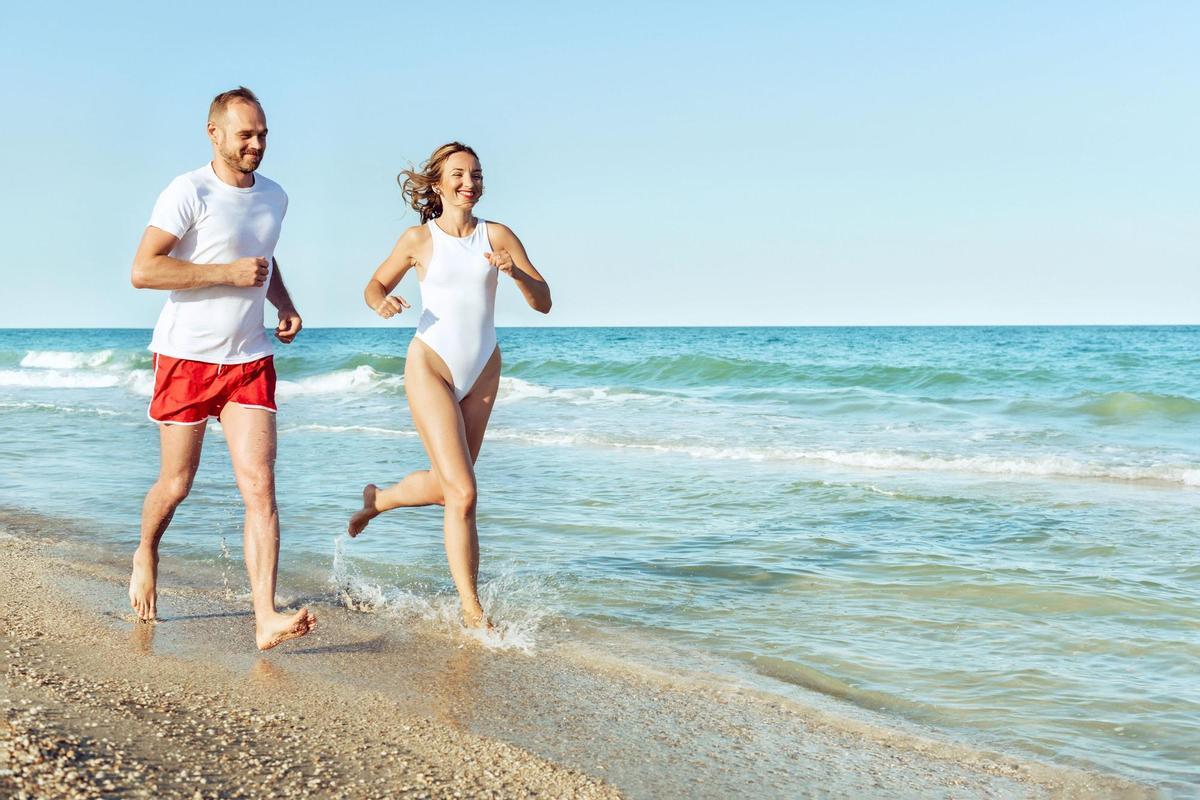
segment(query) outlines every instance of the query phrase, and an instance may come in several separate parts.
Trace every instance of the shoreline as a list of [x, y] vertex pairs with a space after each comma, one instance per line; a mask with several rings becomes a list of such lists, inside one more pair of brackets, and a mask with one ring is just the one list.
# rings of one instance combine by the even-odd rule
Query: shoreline
[[464, 635], [416, 633], [316, 598], [305, 599], [323, 623], [314, 634], [260, 655], [252, 646], [249, 609], [218, 592], [175, 585], [166, 569], [159, 625], [131, 624], [117, 554], [93, 559], [73, 537], [59, 538], [70, 524], [31, 514], [0, 514], [0, 548], [10, 573], [0, 629], [7, 669], [0, 791], [17, 796], [36, 787], [30, 796], [245, 796], [442, 797], [721, 797], [742, 794], [764, 797], [1155, 797], [1156, 790], [1118, 778], [1013, 758], [840, 716], [835, 710], [806, 709], [745, 690], [607, 663], [594, 652], [528, 655], [487, 649]]
[[[427, 797], [436, 796], [503, 797], [560, 796], [615, 799], [619, 794], [604, 782], [499, 741], [474, 736], [411, 714], [391, 699], [369, 691], [317, 690], [307, 678], [258, 657], [247, 671], [235, 672], [211, 660], [155, 653], [156, 625], [130, 624], [120, 631], [106, 615], [91, 614], [56, 583], [65, 562], [46, 555], [47, 545], [19, 537], [0, 539], [13, 590], [4, 597], [1, 633], [7, 667], [4, 700], [7, 723], [0, 735], [0, 794], [16, 797]], [[211, 616], [234, 619], [249, 616], [235, 611]]]

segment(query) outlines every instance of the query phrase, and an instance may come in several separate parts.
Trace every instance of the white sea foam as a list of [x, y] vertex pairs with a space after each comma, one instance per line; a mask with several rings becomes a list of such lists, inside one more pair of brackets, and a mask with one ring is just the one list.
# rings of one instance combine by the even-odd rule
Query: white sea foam
[[[519, 650], [531, 655], [536, 645], [539, 626], [548, 613], [543, 604], [529, 601], [524, 592], [514, 591], [515, 577], [506, 575], [481, 583], [479, 589], [481, 601], [495, 622], [495, 630], [490, 632], [466, 629], [461, 622], [461, 610], [457, 595], [446, 593], [424, 593], [396, 587], [387, 587], [364, 577], [355, 562], [344, 553], [348, 538], [339, 534], [333, 541], [333, 561], [329, 582], [337, 594], [338, 601], [346, 608], [363, 613], [377, 613], [408, 622], [418, 622], [474, 639], [486, 647], [499, 650]], [[513, 597], [522, 597], [518, 603]]]
[[126, 374], [123, 381], [123, 385], [135, 394], [146, 397], [150, 397], [153, 393], [154, 383], [154, 371], [150, 369], [133, 370]]
[[389, 375], [379, 372], [366, 365], [361, 365], [352, 370], [342, 370], [314, 375], [294, 381], [281, 380], [277, 384], [277, 394], [282, 397], [311, 395], [362, 393], [381, 389], [398, 388], [403, 385], [403, 376]]
[[62, 405], [50, 403], [28, 402], [21, 401], [15, 402], [0, 401], [0, 409], [49, 411], [54, 413], [77, 414], [90, 414], [100, 416], [120, 416], [121, 412], [112, 410], [92, 407]]
[[[111, 363], [111, 350], [95, 354], [46, 351], [29, 353], [22, 362], [23, 369], [0, 371], [0, 386], [39, 388], [108, 388], [123, 387], [138, 395], [151, 396], [153, 389], [153, 369], [124, 370]], [[283, 398], [306, 395], [346, 394], [393, 389], [402, 386], [403, 377], [380, 373], [364, 365], [351, 370], [342, 370], [310, 376], [295, 381], [279, 380], [276, 393]]]
[[112, 360], [113, 350], [102, 350], [89, 352], [63, 351], [28, 351], [21, 361], [20, 366], [24, 368], [50, 369], [63, 370], [86, 368], [93, 368], [108, 364]]
[[37, 370], [0, 370], [0, 386], [39, 388], [103, 388], [119, 386], [123, 381], [123, 376], [118, 373], [96, 373], [67, 371], [55, 369]]
[[348, 433], [363, 433], [375, 435], [405, 437], [414, 437], [419, 436], [415, 430], [405, 430], [393, 429], [375, 426], [350, 425], [301, 424], [280, 429], [280, 433], [305, 432]]
[[1028, 457], [978, 456], [946, 456], [874, 451], [841, 451], [829, 449], [812, 449], [699, 445], [676, 443], [624, 441], [592, 434], [530, 432], [496, 429], [489, 431], [488, 437], [546, 446], [584, 446], [685, 455], [700, 459], [769, 462], [824, 462], [848, 467], [894, 471], [962, 472], [988, 475], [1103, 479], [1129, 481], [1153, 481], [1180, 484], [1186, 486], [1200, 486], [1200, 464], [1161, 464], [1139, 465], [1088, 462], [1069, 457], [1049, 456]]
[[128, 371], [88, 371], [38, 368], [36, 369], [0, 370], [0, 386], [9, 387], [69, 389], [107, 388], [124, 387], [138, 395], [151, 396], [153, 385], [153, 371], [146, 369], [139, 369]]
[[581, 387], [556, 389], [512, 377], [501, 376], [497, 397], [497, 403], [509, 403], [532, 399], [551, 399], [563, 401], [578, 405], [601, 403], [617, 404], [631, 401], [654, 402], [671, 402], [677, 398], [626, 391], [615, 391], [605, 387]]
[[[605, 387], [552, 388], [516, 378], [501, 377], [497, 397], [497, 403], [510, 403], [533, 399], [548, 399], [577, 404], [605, 403], [613, 404], [631, 401], [670, 402], [675, 398], [625, 391], [615, 391]], [[342, 370], [310, 376], [296, 381], [280, 380], [276, 388], [281, 396], [369, 392], [375, 390], [394, 390], [403, 386], [403, 376], [378, 372], [368, 365], [362, 365], [350, 370]]]
[[[90, 352], [50, 351], [29, 351], [20, 363], [21, 370], [0, 370], [0, 386], [39, 388], [127, 388], [136, 395], [151, 396], [153, 388], [153, 371], [149, 369], [124, 369], [129, 363], [114, 361], [113, 350]], [[399, 390], [403, 388], [403, 376], [380, 372], [365, 364], [355, 368], [317, 374], [294, 380], [278, 380], [277, 393], [280, 398], [316, 395], [340, 395]], [[533, 399], [546, 399], [578, 405], [595, 404], [617, 404], [633, 401], [661, 403], [672, 402], [676, 398], [598, 387], [552, 388], [516, 378], [501, 377], [497, 402], [506, 404]]]

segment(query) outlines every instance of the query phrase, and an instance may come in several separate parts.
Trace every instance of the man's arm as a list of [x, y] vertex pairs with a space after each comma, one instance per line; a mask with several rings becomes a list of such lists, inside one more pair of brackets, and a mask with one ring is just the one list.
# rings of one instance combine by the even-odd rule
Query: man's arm
[[274, 265], [271, 279], [267, 287], [267, 300], [280, 311], [295, 311], [295, 306], [284, 283], [278, 259], [273, 259]]
[[274, 266], [270, 282], [267, 287], [267, 298], [277, 309], [280, 322], [275, 331], [276, 337], [284, 344], [290, 343], [300, 331], [302, 327], [302, 321], [300, 316], [297, 312], [284, 282], [278, 261], [273, 258]]
[[168, 254], [178, 242], [178, 238], [156, 227], [147, 226], [134, 258], [131, 273], [131, 283], [137, 289], [192, 289], [218, 285], [229, 285], [242, 287], [259, 286], [266, 280], [268, 263], [265, 258], [242, 258], [228, 264], [196, 264], [172, 258]]

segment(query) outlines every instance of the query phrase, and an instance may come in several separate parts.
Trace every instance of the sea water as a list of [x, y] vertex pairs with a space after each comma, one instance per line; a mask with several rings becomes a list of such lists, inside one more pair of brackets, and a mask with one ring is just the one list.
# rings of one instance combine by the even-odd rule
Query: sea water
[[[482, 595], [510, 645], [526, 652], [571, 640], [631, 663], [705, 671], [786, 695], [816, 692], [985, 746], [1176, 786], [1195, 782], [1200, 735], [1200, 328], [502, 328], [503, 378], [478, 468]], [[386, 484], [428, 464], [404, 397], [403, 359], [411, 329], [306, 329], [294, 345], [277, 347], [280, 410], [278, 479], [285, 573], [328, 580], [328, 601], [390, 617], [396, 625], [454, 625], [455, 597], [441, 546], [441, 509], [400, 509], [381, 516], [355, 541], [342, 534], [366, 481]], [[157, 430], [145, 415], [153, 379], [148, 330], [0, 330], [0, 504], [83, 520], [96, 540], [132, 552], [142, 498], [157, 473]], [[163, 541], [163, 557], [239, 561], [242, 511], [218, 424], [211, 427], [196, 485]]]

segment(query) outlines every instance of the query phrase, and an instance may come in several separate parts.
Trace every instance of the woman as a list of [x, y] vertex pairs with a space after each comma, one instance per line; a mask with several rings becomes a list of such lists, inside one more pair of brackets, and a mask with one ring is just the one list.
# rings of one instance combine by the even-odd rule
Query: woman
[[454, 141], [437, 149], [419, 171], [406, 170], [398, 177], [405, 200], [419, 213], [422, 224], [405, 230], [389, 257], [381, 264], [364, 290], [365, 303], [386, 320], [410, 307], [402, 297], [390, 294], [410, 269], [416, 269], [424, 306], [406, 356], [405, 386], [412, 418], [429, 458], [431, 468], [413, 472], [386, 490], [369, 483], [363, 490], [363, 507], [349, 520], [348, 533], [356, 537], [376, 515], [393, 508], [444, 504], [444, 539], [450, 570], [462, 603], [464, 624], [471, 628], [491, 627], [476, 593], [479, 557], [476, 521], [476, 483], [474, 469], [498, 387], [501, 361], [494, 330], [495, 293], [500, 272], [513, 279], [531, 307], [548, 314], [552, 303], [548, 285], [530, 261], [521, 242], [507, 226], [475, 217], [473, 212], [483, 193], [483, 176], [479, 160], [472, 148]]

